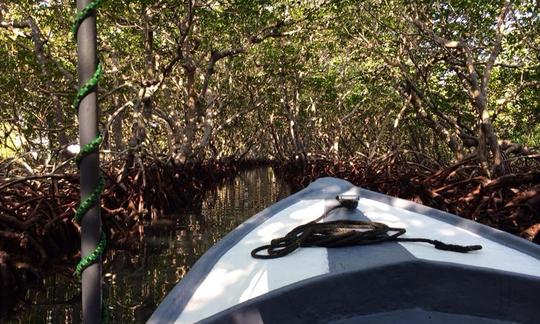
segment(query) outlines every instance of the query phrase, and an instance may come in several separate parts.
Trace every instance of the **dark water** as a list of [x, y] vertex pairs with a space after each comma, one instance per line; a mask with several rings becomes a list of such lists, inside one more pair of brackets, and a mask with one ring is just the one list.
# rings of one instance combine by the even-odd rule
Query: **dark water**
[[[107, 304], [110, 308], [111, 323], [135, 323], [145, 322], [159, 303], [202, 254], [226, 234], [248, 218], [275, 202], [289, 195], [290, 187], [278, 179], [270, 168], [265, 168], [244, 172], [231, 181], [208, 193], [198, 207], [159, 219], [140, 229], [144, 234], [144, 239], [129, 250], [113, 250], [108, 252], [109, 263], [104, 266], [105, 279], [104, 292]], [[45, 279], [45, 289], [38, 292], [29, 292], [26, 304], [10, 319], [9, 323], [77, 323], [81, 321], [79, 288], [69, 274], [59, 274]]]

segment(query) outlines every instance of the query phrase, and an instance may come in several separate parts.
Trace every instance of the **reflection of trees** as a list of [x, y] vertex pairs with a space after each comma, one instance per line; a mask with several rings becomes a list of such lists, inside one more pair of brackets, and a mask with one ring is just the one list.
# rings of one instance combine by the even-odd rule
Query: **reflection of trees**
[[289, 193], [288, 187], [277, 180], [271, 168], [265, 169], [258, 169], [242, 173], [233, 180], [233, 182], [217, 188], [215, 192], [210, 195], [211, 199], [205, 199], [203, 206], [203, 215], [208, 223], [208, 244], [212, 245], [218, 240], [245, 220], [275, 202]]
[[[271, 168], [265, 168], [245, 172], [215, 189], [206, 193], [204, 197], [188, 210], [180, 211], [174, 214], [161, 217], [159, 221], [145, 227], [143, 242], [133, 242], [127, 250], [109, 250], [104, 272], [105, 303], [113, 308], [110, 312], [112, 322], [127, 323], [146, 321], [164, 297], [185, 275], [200, 256], [220, 239], [245, 220], [289, 194], [289, 187], [276, 178]], [[62, 319], [66, 323], [78, 322], [80, 318], [78, 299], [70, 299], [79, 292], [69, 274], [53, 276], [45, 280], [45, 290], [37, 292], [31, 298], [35, 304], [18, 316], [18, 321], [22, 323]]]

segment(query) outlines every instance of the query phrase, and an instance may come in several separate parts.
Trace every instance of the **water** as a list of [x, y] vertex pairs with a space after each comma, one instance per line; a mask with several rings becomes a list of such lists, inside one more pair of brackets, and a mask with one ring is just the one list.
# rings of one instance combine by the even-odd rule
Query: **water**
[[[245, 220], [268, 206], [290, 194], [289, 186], [277, 178], [269, 167], [241, 173], [233, 180], [206, 194], [200, 205], [192, 209], [156, 220], [141, 228], [144, 232], [143, 239], [128, 250], [108, 250], [109, 263], [105, 265], [104, 290], [107, 306], [112, 307], [110, 314], [112, 323], [140, 323], [146, 321], [163, 298], [186, 273], [197, 259], [221, 238]], [[48, 277], [44, 281], [44, 290], [28, 292], [26, 304], [7, 322], [14, 323], [77, 323], [81, 321], [79, 287], [68, 273]]]

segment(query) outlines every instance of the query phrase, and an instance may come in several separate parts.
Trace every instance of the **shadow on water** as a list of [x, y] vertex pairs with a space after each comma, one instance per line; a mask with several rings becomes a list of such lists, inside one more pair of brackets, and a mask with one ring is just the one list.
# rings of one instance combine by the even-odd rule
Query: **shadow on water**
[[[109, 264], [105, 265], [104, 278], [104, 290], [107, 306], [112, 307], [110, 314], [112, 323], [140, 323], [146, 321], [163, 298], [186, 273], [197, 259], [221, 238], [248, 218], [270, 205], [290, 194], [290, 187], [275, 176], [271, 168], [262, 168], [244, 172], [212, 191], [206, 193], [205, 197], [188, 209], [151, 221], [140, 230], [144, 232], [143, 239], [128, 250], [108, 250]], [[67, 273], [55, 275], [44, 279], [44, 290], [28, 292], [26, 305], [15, 314], [8, 323], [80, 323], [80, 292], [77, 286]]]

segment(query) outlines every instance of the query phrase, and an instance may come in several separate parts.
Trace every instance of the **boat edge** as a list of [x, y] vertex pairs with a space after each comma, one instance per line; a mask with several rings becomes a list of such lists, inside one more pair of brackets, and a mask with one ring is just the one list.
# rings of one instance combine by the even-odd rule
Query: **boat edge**
[[[251, 217], [228, 234], [199, 258], [186, 275], [165, 297], [148, 320], [147, 323], [170, 323], [176, 320], [183, 310], [193, 294], [213, 267], [223, 255], [247, 234], [274, 215], [300, 201], [304, 198], [310, 198], [310, 194], [319, 192], [328, 194], [337, 195], [353, 189], [359, 190], [361, 198], [365, 198], [388, 204], [394, 207], [426, 215], [435, 219], [478, 234], [488, 239], [516, 250], [536, 259], [540, 260], [540, 246], [524, 239], [488, 226], [433, 208], [400, 198], [393, 197], [358, 187], [345, 180], [331, 177], [325, 177], [317, 179], [305, 188], [277, 202]], [[337, 186], [337, 190], [328, 192], [328, 186]]]

